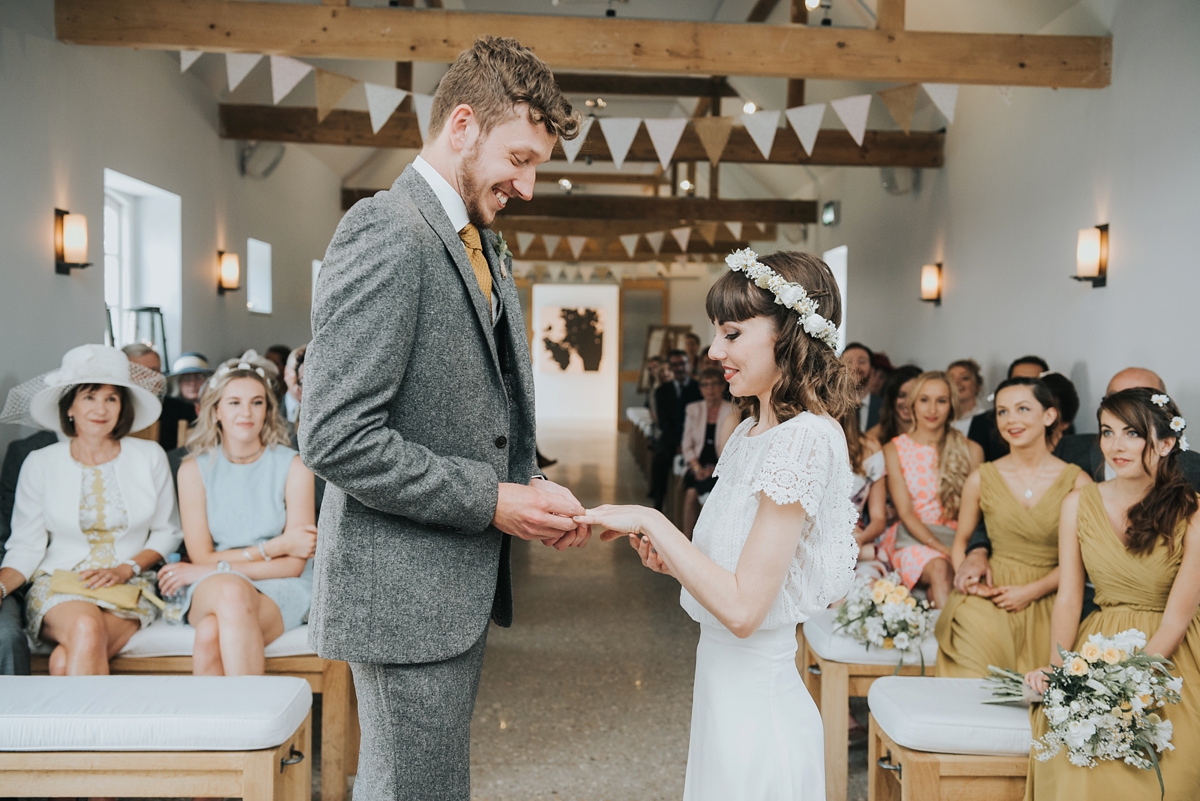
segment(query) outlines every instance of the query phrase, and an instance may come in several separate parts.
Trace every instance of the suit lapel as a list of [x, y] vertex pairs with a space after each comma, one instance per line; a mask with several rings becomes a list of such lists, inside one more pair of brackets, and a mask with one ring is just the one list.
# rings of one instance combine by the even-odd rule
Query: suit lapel
[[494, 365], [499, 374], [499, 360], [493, 331], [490, 301], [485, 300], [458, 233], [453, 227], [436, 195], [422, 176], [409, 165], [398, 179], [417, 201], [416, 205], [427, 222], [442, 241], [464, 284], [465, 289], [475, 311], [483, 337], [490, 351]]
[[493, 285], [498, 301], [498, 309], [496, 317], [497, 322], [504, 313], [506, 305], [506, 294], [504, 290], [508, 288], [508, 269], [500, 270], [502, 263], [494, 245], [495, 233], [485, 228], [481, 233], [481, 240], [484, 254], [487, 261], [492, 275]]

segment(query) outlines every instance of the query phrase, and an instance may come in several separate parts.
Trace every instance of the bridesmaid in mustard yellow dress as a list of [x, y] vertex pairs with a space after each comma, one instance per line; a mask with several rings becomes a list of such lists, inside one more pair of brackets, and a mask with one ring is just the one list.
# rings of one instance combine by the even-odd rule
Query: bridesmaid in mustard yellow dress
[[984, 463], [968, 478], [964, 488], [952, 558], [956, 570], [966, 557], [966, 546], [982, 512], [992, 544], [992, 583], [972, 586], [970, 594], [954, 591], [934, 628], [939, 647], [935, 674], [940, 677], [971, 678], [987, 676], [989, 664], [1024, 673], [1048, 663], [1051, 612], [1058, 583], [1058, 526], [1062, 501], [1071, 491], [1092, 482], [1079, 468], [1052, 455], [1049, 442], [1058, 413], [1054, 396], [1042, 381], [1030, 378], [1013, 378], [1002, 383], [995, 393], [996, 427], [1010, 446], [1010, 453], [994, 462]]
[[[1175, 674], [1183, 679], [1181, 702], [1159, 712], [1173, 723], [1172, 750], [1159, 754], [1166, 801], [1195, 801], [1200, 795], [1200, 591], [1200, 504], [1178, 467], [1178, 454], [1186, 440], [1179, 432], [1184, 424], [1173, 401], [1148, 389], [1130, 389], [1108, 396], [1100, 406], [1101, 446], [1107, 463], [1116, 473], [1116, 478], [1071, 494], [1064, 503], [1060, 528], [1060, 587], [1052, 618], [1052, 664], [1061, 664], [1057, 645], [1076, 651], [1094, 632], [1110, 636], [1133, 627], [1149, 637], [1145, 651], [1172, 659]], [[1070, 765], [1065, 749], [1045, 763], [1031, 756], [1025, 801], [1130, 801], [1161, 798], [1155, 771], [1143, 770], [1115, 761], [1100, 762], [1094, 769]], [[1079, 624], [1085, 572], [1095, 586], [1098, 609]], [[1048, 729], [1039, 704], [1031, 709], [1034, 738], [1041, 737]], [[1045, 674], [1040, 669], [1027, 675], [1027, 681], [1040, 692], [1045, 690]]]

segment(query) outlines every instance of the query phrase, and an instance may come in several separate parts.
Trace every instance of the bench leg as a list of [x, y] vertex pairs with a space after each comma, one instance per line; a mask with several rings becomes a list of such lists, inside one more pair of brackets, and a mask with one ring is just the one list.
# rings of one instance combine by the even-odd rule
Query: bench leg
[[826, 795], [827, 801], [844, 801], [847, 797], [848, 768], [849, 696], [849, 673], [847, 664], [823, 661], [821, 665], [819, 706], [823, 723]]
[[322, 698], [321, 779], [322, 801], [345, 801], [346, 796], [350, 743], [350, 720], [352, 713], [356, 718], [356, 711], [351, 711], [352, 680], [349, 665], [341, 661], [327, 661], [324, 672]]
[[890, 771], [880, 767], [878, 762], [882, 758], [890, 758], [890, 753], [881, 740], [879, 728], [872, 716], [869, 723], [868, 758], [868, 801], [900, 801], [900, 785]]
[[246, 801], [275, 801], [276, 793], [276, 779], [279, 769], [276, 763], [276, 750], [257, 752], [248, 760], [243, 774], [242, 787], [242, 798]]

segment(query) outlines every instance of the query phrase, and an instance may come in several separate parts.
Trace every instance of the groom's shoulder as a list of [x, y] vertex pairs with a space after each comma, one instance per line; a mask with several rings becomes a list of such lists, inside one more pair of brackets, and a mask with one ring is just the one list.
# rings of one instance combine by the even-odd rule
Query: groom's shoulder
[[402, 238], [415, 240], [436, 239], [436, 234], [422, 214], [419, 202], [402, 174], [390, 188], [356, 202], [344, 216], [339, 226], [339, 233], [359, 236], [374, 231], [394, 240], [398, 236]]

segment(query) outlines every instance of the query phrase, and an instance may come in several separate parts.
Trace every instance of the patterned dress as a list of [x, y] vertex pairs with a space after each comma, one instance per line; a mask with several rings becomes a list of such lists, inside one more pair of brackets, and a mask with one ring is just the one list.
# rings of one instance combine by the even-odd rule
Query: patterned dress
[[[89, 555], [73, 567], [74, 571], [113, 567], [119, 564], [114, 549], [114, 541], [129, 527], [129, 517], [116, 475], [115, 460], [96, 466], [80, 465], [82, 472], [79, 515], [80, 527], [91, 548]], [[37, 571], [32, 578], [26, 598], [27, 633], [38, 644], [45, 613], [59, 604], [69, 601], [82, 601], [96, 605], [121, 618], [138, 620], [142, 628], [151, 624], [157, 616], [158, 609], [146, 599], [145, 595], [154, 593], [156, 572], [145, 572], [127, 582], [143, 591], [136, 609], [121, 609], [107, 601], [71, 594], [53, 592], [50, 588], [52, 576], [44, 571]]]
[[[939, 525], [953, 529], [957, 529], [957, 520], [944, 520], [944, 511], [938, 496], [938, 453], [936, 447], [920, 444], [904, 433], [892, 440], [897, 450], [902, 474], [912, 502], [913, 509], [919, 519], [928, 526]], [[905, 585], [910, 589], [918, 582], [926, 566], [936, 558], [949, 558], [932, 547], [921, 544], [897, 546], [897, 537], [900, 524], [895, 522], [880, 538], [878, 553], [900, 576]]]

